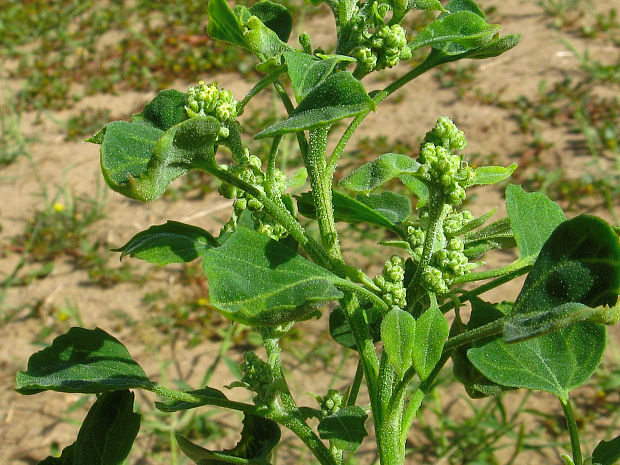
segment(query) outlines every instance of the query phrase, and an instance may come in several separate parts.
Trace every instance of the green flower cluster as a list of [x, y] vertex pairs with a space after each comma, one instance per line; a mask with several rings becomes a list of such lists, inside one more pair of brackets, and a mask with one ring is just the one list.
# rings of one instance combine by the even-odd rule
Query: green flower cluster
[[206, 85], [203, 81], [199, 81], [199, 85], [188, 88], [188, 103], [185, 107], [188, 117], [213, 116], [222, 122], [226, 122], [234, 120], [237, 116], [237, 102], [230, 91], [223, 89], [218, 89], [217, 82]]
[[406, 32], [404, 28], [398, 24], [386, 24], [386, 16], [392, 8], [390, 4], [369, 1], [356, 8], [350, 21], [351, 36], [355, 38], [356, 46], [350, 51], [350, 56], [356, 58], [360, 71], [366, 74], [374, 70], [394, 67], [401, 60], [409, 60], [413, 54], [407, 45]]
[[[422, 270], [421, 281], [424, 288], [438, 295], [446, 294], [456, 278], [464, 275], [478, 265], [470, 262], [464, 252], [465, 245], [463, 240], [455, 235], [465, 224], [474, 219], [470, 211], [453, 212], [453, 207], [445, 204], [443, 214], [444, 220], [439, 226], [436, 236], [434, 250], [430, 263]], [[420, 217], [421, 226], [408, 225], [406, 231], [412, 258], [415, 262], [420, 262], [422, 258], [423, 248], [426, 237], [425, 233], [428, 214], [428, 210], [422, 210]]]
[[448, 117], [440, 117], [432, 131], [427, 133], [421, 147], [418, 160], [422, 165], [418, 172], [422, 177], [439, 187], [447, 202], [452, 205], [460, 205], [466, 197], [465, 189], [469, 184], [474, 174], [473, 169], [464, 162], [462, 156], [454, 154], [452, 151], [463, 149], [467, 143], [463, 132], [458, 129]]
[[[224, 227], [224, 231], [233, 231], [237, 225], [238, 219], [246, 209], [251, 212], [256, 230], [276, 240], [286, 237], [288, 233], [282, 225], [274, 222], [271, 217], [264, 212], [262, 202], [246, 192], [228, 183], [222, 183], [218, 190], [221, 195], [229, 199], [234, 199], [232, 217]], [[265, 192], [265, 174], [261, 168], [261, 160], [253, 155], [248, 157], [248, 161], [241, 165], [221, 165], [220, 168], [229, 171], [232, 175], [253, 186], [261, 192]], [[275, 180], [272, 185], [272, 191], [281, 196], [286, 189], [286, 175], [279, 170], [275, 170], [274, 176]]]
[[401, 257], [394, 255], [385, 263], [382, 274], [374, 278], [373, 282], [381, 289], [383, 299], [389, 307], [396, 306], [402, 308], [406, 308], [406, 290], [403, 283], [404, 277], [404, 261]]
[[332, 415], [337, 412], [341, 408], [344, 401], [343, 395], [336, 389], [329, 389], [327, 394], [323, 397], [319, 396], [315, 396], [319, 404], [322, 414], [324, 417]]
[[240, 381], [250, 390], [258, 394], [254, 400], [268, 404], [272, 402], [275, 397], [275, 393], [272, 387], [274, 379], [272, 369], [267, 363], [262, 360], [252, 351], [246, 351], [243, 356], [243, 361], [240, 366], [243, 375]]

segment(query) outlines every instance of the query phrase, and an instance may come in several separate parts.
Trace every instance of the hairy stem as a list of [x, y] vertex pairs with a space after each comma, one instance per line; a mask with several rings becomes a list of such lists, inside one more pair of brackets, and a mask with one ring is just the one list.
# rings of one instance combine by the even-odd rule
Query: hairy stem
[[304, 162], [309, 176], [316, 216], [318, 221], [322, 242], [330, 258], [338, 261], [342, 261], [342, 254], [340, 248], [338, 236], [335, 225], [332, 200], [332, 188], [331, 183], [332, 179], [326, 171], [325, 155], [328, 130], [328, 126], [323, 126], [310, 131], [309, 144], [309, 150], [304, 158]]
[[561, 401], [562, 407], [567, 425], [570, 437], [573, 460], [575, 465], [583, 465], [583, 459], [581, 451], [579, 433], [578, 427], [575, 418], [570, 398], [567, 398], [565, 403], [562, 399]]
[[213, 397], [197, 395], [185, 392], [173, 390], [160, 385], [155, 385], [147, 390], [169, 399], [199, 405], [212, 405], [240, 411], [245, 413], [257, 415], [258, 414], [257, 409], [254, 405], [233, 401], [219, 397]]

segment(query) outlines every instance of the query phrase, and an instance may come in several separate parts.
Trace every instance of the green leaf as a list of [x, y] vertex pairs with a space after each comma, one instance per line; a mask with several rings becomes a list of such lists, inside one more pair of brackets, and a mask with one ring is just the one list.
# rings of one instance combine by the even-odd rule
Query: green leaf
[[473, 348], [468, 351], [468, 357], [478, 370], [494, 382], [507, 386], [546, 391], [558, 396], [563, 402], [567, 402], [570, 391], [580, 386], [589, 379], [601, 360], [605, 345], [605, 327], [587, 322], [583, 322], [546, 335], [509, 345], [498, 339], [478, 348]]
[[283, 56], [288, 69], [288, 73], [291, 79], [294, 94], [296, 98], [297, 102], [301, 102], [308, 94], [311, 90], [321, 83], [331, 75], [336, 65], [342, 61], [355, 61], [349, 57], [343, 56], [330, 56], [324, 59], [319, 58], [309, 54], [297, 51], [283, 52]]
[[[330, 314], [329, 323], [329, 329], [331, 337], [338, 343], [353, 350], [358, 350], [351, 330], [348, 324], [343, 310], [340, 306], [336, 306]], [[373, 307], [362, 309], [365, 313], [365, 318], [368, 322], [373, 342], [377, 342], [381, 340], [380, 329], [382, 318], [381, 312]]]
[[174, 221], [168, 221], [164, 224], [152, 226], [148, 229], [135, 235], [123, 246], [112, 251], [121, 252], [121, 258], [127, 255], [136, 258], [161, 265], [172, 263], [189, 262], [197, 258], [207, 249], [218, 246], [217, 240], [209, 233], [201, 228]]
[[120, 121], [113, 122], [106, 126], [101, 147], [101, 162], [102, 172], [107, 183], [112, 189], [130, 198], [143, 201], [151, 201], [160, 196], [171, 181], [184, 174], [205, 156], [205, 152], [212, 151], [221, 125], [214, 117], [200, 117], [183, 121], [164, 132], [144, 122], [129, 123]]
[[197, 403], [192, 402], [173, 400], [162, 402], [155, 402], [155, 407], [159, 410], [165, 412], [173, 412], [195, 408], [206, 405], [209, 405], [211, 399], [226, 399], [226, 396], [220, 391], [213, 388], [206, 387], [198, 390], [187, 391], [187, 393], [202, 399]]
[[506, 190], [506, 204], [508, 215], [521, 258], [536, 256], [555, 228], [566, 219], [560, 206], [550, 200], [542, 193], [527, 193], [519, 186], [510, 184]]
[[70, 329], [67, 333], [56, 338], [50, 346], [32, 355], [29, 360], [27, 371], [19, 371], [16, 378], [17, 391], [23, 394], [33, 394], [47, 390], [78, 393], [96, 393], [135, 388], [149, 388], [153, 386], [140, 366], [133, 360], [125, 347], [116, 339], [99, 328], [92, 330], [74, 327]]
[[318, 430], [320, 438], [329, 440], [336, 448], [351, 452], [355, 452], [362, 442], [367, 433], [364, 424], [368, 416], [363, 408], [358, 406], [349, 406], [340, 409], [333, 414], [322, 419], [318, 426]]
[[229, 319], [253, 326], [273, 326], [303, 319], [316, 310], [321, 303], [341, 298], [343, 294], [333, 285], [339, 278], [323, 268], [307, 260], [290, 248], [255, 231], [239, 227], [222, 246], [204, 251], [203, 257], [203, 267], [209, 279], [209, 285], [211, 304]]
[[407, 5], [409, 9], [422, 10], [443, 10], [443, 7], [439, 1], [440, 0], [408, 0]]
[[593, 451], [592, 460], [595, 464], [606, 465], [615, 465], [619, 459], [620, 461], [620, 436], [618, 436], [608, 441], [602, 440]]
[[261, 0], [249, 8], [250, 13], [259, 18], [264, 24], [268, 28], [275, 32], [281, 41], [286, 42], [290, 35], [292, 28], [292, 17], [287, 8], [282, 5], [266, 0]]
[[412, 364], [413, 359], [414, 339], [416, 335], [416, 321], [412, 315], [405, 311], [399, 308], [392, 308], [385, 316], [381, 325], [381, 338], [384, 344], [384, 349], [388, 356], [388, 361], [401, 379]]
[[219, 452], [208, 450], [193, 443], [180, 434], [176, 434], [176, 439], [182, 451], [192, 460], [199, 465], [221, 465], [229, 463], [240, 464], [266, 464], [271, 454], [272, 449], [278, 444], [281, 435], [279, 425], [272, 420], [245, 413], [243, 421], [243, 427], [240, 440], [233, 449]]
[[498, 56], [515, 47], [520, 42], [521, 36], [520, 34], [510, 34], [503, 37], [497, 37], [480, 47], [465, 53], [463, 58], [478, 59], [485, 59]]
[[131, 449], [140, 427], [141, 416], [133, 412], [134, 394], [126, 390], [103, 393], [92, 406], [81, 427], [75, 443], [73, 465], [119, 465], [123, 464]]
[[[281, 40], [276, 32], [267, 27], [253, 11], [242, 5], [237, 5], [234, 10], [234, 14], [243, 32], [243, 37], [247, 48], [263, 61], [263, 65], [272, 60], [274, 67], [278, 67], [281, 63], [279, 58], [283, 52], [290, 50], [286, 43]], [[263, 14], [263, 11], [258, 12]]]
[[[452, 355], [454, 375], [464, 386], [467, 393], [470, 397], [475, 399], [499, 395], [502, 392], [510, 388], [498, 384], [490, 380], [481, 373], [471, 362], [467, 356], [467, 351], [472, 347], [472, 343], [458, 348]], [[463, 325], [458, 314], [452, 325], [450, 333], [450, 337], [456, 336], [467, 330], [472, 330], [503, 317], [506, 311], [505, 305], [499, 304], [492, 305], [474, 296], [470, 298], [472, 309], [471, 315], [467, 325]], [[476, 346], [485, 344], [493, 338], [486, 338], [475, 342]]]
[[499, 166], [483, 166], [475, 169], [474, 176], [468, 184], [468, 186], [481, 185], [487, 185], [501, 182], [510, 176], [518, 166], [515, 162], [507, 167]]
[[[538, 322], [540, 331], [545, 333], [548, 322], [543, 318], [559, 306], [556, 317], [561, 325], [565, 303], [574, 302], [587, 306], [612, 305], [616, 302], [620, 285], [620, 246], [613, 230], [601, 219], [584, 215], [561, 223], [551, 235], [542, 248], [517, 300], [511, 315], [515, 318], [531, 318], [538, 313], [541, 319], [529, 321]], [[588, 380], [601, 359], [605, 344], [605, 327], [587, 322], [581, 322], [552, 333], [509, 345], [498, 339], [468, 352], [469, 358], [484, 375], [495, 382], [509, 386], [546, 390], [556, 395], [565, 402], [570, 391]], [[577, 314], [573, 319], [578, 320], [582, 317]], [[531, 324], [528, 331], [534, 331]]]
[[416, 321], [415, 334], [415, 344], [413, 350], [413, 365], [421, 380], [427, 379], [430, 374], [441, 357], [442, 351], [449, 334], [449, 327], [445, 317], [439, 309], [435, 308], [431, 308], [421, 315]]
[[210, 37], [219, 40], [233, 44], [244, 48], [248, 48], [244, 36], [243, 31], [235, 15], [225, 0], [209, 0], [207, 8], [208, 20], [207, 32]]
[[134, 395], [126, 390], [103, 393], [92, 406], [82, 424], [75, 443], [63, 449], [60, 457], [48, 457], [37, 465], [120, 465], [124, 464], [139, 430], [141, 419], [140, 415], [133, 412]]
[[187, 104], [187, 94], [178, 91], [174, 89], [168, 89], [160, 91], [152, 101], [146, 104], [143, 111], [133, 116], [133, 121], [139, 121], [144, 122], [164, 131], [184, 121], [188, 118], [185, 108]]
[[406, 188], [414, 194], [418, 199], [417, 203], [416, 208], [419, 209], [423, 207], [428, 203], [430, 195], [428, 186], [425, 182], [411, 174], [402, 174], [398, 176], [398, 177]]
[[73, 465], [73, 461], [75, 444], [71, 444], [73, 445], [68, 446], [62, 450], [61, 456], [57, 457], [49, 456], [45, 459], [37, 463], [37, 465]]
[[510, 239], [514, 237], [509, 218], [503, 218], [477, 231], [472, 231], [465, 234], [464, 241], [466, 245], [481, 241], [495, 240]]
[[[385, 192], [379, 195], [364, 196], [360, 195], [354, 199], [342, 193], [334, 191], [333, 196], [334, 217], [336, 221], [342, 221], [350, 223], [357, 223], [361, 222], [381, 226], [391, 230], [398, 234], [400, 230], [397, 225], [401, 223], [411, 215], [411, 204], [407, 198], [391, 192]], [[301, 214], [310, 218], [315, 218], [314, 204], [311, 193], [305, 193], [298, 197], [298, 207]]]
[[352, 117], [364, 112], [374, 110], [376, 106], [374, 102], [368, 95], [361, 82], [348, 71], [343, 71], [330, 76], [311, 90], [297, 108], [293, 111], [288, 119], [274, 124], [257, 134], [255, 138], [263, 138], [293, 132], [297, 132], [331, 124], [343, 118]]
[[394, 178], [404, 174], [416, 174], [421, 165], [417, 161], [406, 155], [391, 153], [387, 153], [379, 156], [376, 160], [362, 165], [340, 181], [340, 185], [355, 192], [366, 193], [370, 192]]
[[470, 11], [462, 10], [440, 17], [425, 27], [408, 46], [414, 50], [430, 45], [447, 55], [457, 55], [462, 54], [487, 44], [499, 30], [499, 26], [489, 24], [480, 16]]
[[[485, 15], [484, 13], [476, 3], [474, 0], [452, 0], [447, 3], [445, 9], [451, 13], [455, 13], [459, 11], [469, 11], [475, 14], [484, 19]], [[441, 14], [445, 16], [445, 13]]]

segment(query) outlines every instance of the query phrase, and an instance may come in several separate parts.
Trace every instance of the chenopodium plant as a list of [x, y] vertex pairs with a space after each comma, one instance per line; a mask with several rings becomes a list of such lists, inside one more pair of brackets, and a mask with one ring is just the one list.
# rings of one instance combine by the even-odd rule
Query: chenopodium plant
[[[229, 320], [259, 329], [266, 352], [265, 360], [252, 351], [244, 353], [240, 377], [227, 387], [251, 390], [253, 403], [229, 400], [224, 392], [204, 385], [188, 391], [173, 390], [150, 379], [119, 341], [101, 329], [73, 328], [30, 358], [27, 370], [17, 374], [17, 391], [27, 395], [46, 390], [98, 394], [73, 444], [40, 464], [121, 464], [127, 456], [141, 424], [131, 389], [146, 389], [162, 396], [155, 406], [166, 413], [212, 405], [243, 412], [241, 440], [232, 450], [212, 451], [177, 434], [178, 446], [197, 464], [269, 464], [283, 425], [300, 438], [321, 465], [341, 464], [367, 437], [366, 422], [371, 417], [381, 465], [405, 464], [405, 444], [416, 415], [443, 367], [452, 359], [454, 376], [471, 397], [495, 396], [508, 389], [544, 390], [557, 396], [566, 416], [572, 452], [563, 456], [566, 463], [611, 465], [620, 457], [620, 437], [601, 441], [584, 460], [569, 392], [587, 382], [602, 359], [606, 339], [606, 327], [619, 321], [620, 253], [618, 231], [597, 217], [583, 215], [567, 220], [561, 208], [540, 193], [526, 193], [516, 184], [506, 188], [507, 217], [488, 224], [493, 211], [477, 218], [463, 206], [469, 187], [507, 180], [517, 165], [472, 167], [464, 160], [465, 136], [448, 117], [440, 117], [422, 141], [418, 157], [388, 152], [352, 171], [335, 186], [332, 178], [349, 140], [364, 118], [392, 93], [435, 66], [463, 59], [494, 58], [519, 43], [518, 35], [499, 36], [497, 25], [489, 24], [474, 0], [452, 0], [444, 6], [437, 0], [325, 0], [335, 15], [337, 38], [334, 54], [314, 47], [308, 34], [299, 35], [299, 46], [288, 45], [293, 20], [286, 8], [267, 0], [231, 9], [225, 0], [210, 0], [207, 6], [209, 36], [251, 51], [259, 60], [256, 70], [264, 75], [241, 101], [216, 83], [201, 82], [187, 91], [163, 90], [130, 121], [112, 121], [88, 141], [101, 145], [101, 168], [108, 186], [127, 197], [146, 202], [160, 197], [170, 182], [190, 170], [201, 170], [221, 180], [219, 193], [233, 201], [231, 217], [217, 238], [198, 227], [171, 220], [136, 234], [118, 252], [161, 265], [201, 259], [209, 283], [210, 304]], [[349, 387], [314, 396], [319, 405], [300, 406], [289, 390], [280, 357], [280, 341], [295, 323], [329, 310], [330, 336], [358, 356], [357, 371]], [[336, 223], [363, 223], [388, 231], [378, 250], [386, 258], [382, 273], [374, 278], [349, 265], [340, 247], [340, 236], [348, 232]], [[256, 94], [273, 85], [288, 116], [253, 135], [271, 141], [269, 153], [253, 154], [241, 138], [244, 107]], [[411, 59], [414, 54], [421, 58], [385, 88], [367, 92], [360, 78]], [[286, 134], [294, 134], [304, 168], [290, 175], [279, 169], [279, 145]], [[528, 273], [516, 302], [491, 303], [482, 299], [483, 293]], [[477, 271], [485, 252], [516, 246], [519, 259], [501, 268]], [[437, 18], [417, 33], [406, 30], [401, 22], [415, 10], [436, 10]], [[371, 404], [357, 405], [363, 381]], [[345, 130], [333, 131], [334, 123], [352, 118]], [[465, 305], [472, 308], [466, 324], [460, 316]], [[328, 154], [328, 136], [340, 136]], [[310, 191], [292, 196], [307, 184]], [[421, 49], [431, 47], [425, 59]], [[388, 189], [401, 183], [397, 193]]]

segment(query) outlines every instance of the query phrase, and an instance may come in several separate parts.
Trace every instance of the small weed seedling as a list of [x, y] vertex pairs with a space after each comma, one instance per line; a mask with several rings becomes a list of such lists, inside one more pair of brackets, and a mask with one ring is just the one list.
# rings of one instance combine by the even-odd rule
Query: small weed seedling
[[[142, 230], [117, 251], [156, 264], [183, 263], [200, 258], [208, 280], [210, 305], [228, 319], [254, 328], [260, 333], [266, 356], [247, 350], [240, 367], [241, 377], [227, 386], [252, 392], [253, 402], [239, 402], [207, 384], [176, 390], [151, 380], [120, 342], [101, 329], [73, 328], [30, 358], [27, 369], [17, 374], [17, 390], [24, 395], [49, 390], [98, 395], [72, 445], [40, 464], [122, 464], [141, 426], [132, 390], [149, 390], [162, 397], [155, 405], [162, 412], [179, 412], [211, 405], [243, 413], [241, 441], [229, 451], [204, 449], [196, 435], [176, 434], [177, 445], [195, 464], [270, 464], [283, 427], [293, 432], [321, 465], [341, 465], [355, 454], [372, 423], [377, 456], [382, 465], [404, 465], [407, 440], [415, 420], [447, 362], [453, 362], [453, 382], [462, 383], [471, 398], [495, 396], [508, 389], [544, 390], [558, 397], [570, 435], [571, 453], [562, 454], [565, 463], [612, 465], [620, 456], [620, 437], [600, 441], [584, 458], [570, 393], [590, 378], [603, 358], [607, 327], [620, 321], [620, 245], [617, 231], [600, 218], [586, 215], [567, 220], [561, 208], [540, 193], [527, 193], [516, 184], [506, 187], [507, 217], [488, 224], [493, 211], [478, 217], [462, 207], [470, 186], [495, 184], [508, 178], [517, 165], [472, 167], [464, 160], [465, 136], [448, 117], [440, 117], [423, 138], [418, 158], [390, 151], [358, 166], [335, 185], [333, 177], [349, 140], [365, 117], [396, 91], [435, 66], [464, 59], [485, 59], [504, 53], [519, 43], [518, 35], [499, 36], [499, 26], [487, 22], [481, 9], [471, 0], [452, 0], [444, 6], [437, 0], [325, 0], [335, 17], [337, 36], [335, 53], [327, 54], [304, 33], [298, 37], [299, 46], [288, 45], [293, 19], [287, 8], [267, 0], [231, 9], [225, 0], [208, 1], [208, 36], [253, 52], [264, 77], [240, 100], [214, 83], [201, 82], [186, 92], [163, 90], [131, 122], [113, 121], [88, 140], [101, 146], [102, 173], [110, 188], [130, 198], [147, 202], [159, 198], [172, 180], [194, 169], [220, 180], [219, 192], [232, 202], [232, 215], [217, 238], [199, 227], [172, 221]], [[330, 336], [359, 360], [357, 372], [347, 390], [328, 389], [303, 406], [291, 395], [281, 361], [281, 342], [296, 322], [313, 318], [328, 308]], [[241, 138], [244, 108], [253, 97], [273, 85], [288, 115], [251, 135], [271, 141], [267, 154], [251, 153]], [[339, 243], [349, 230], [335, 223], [362, 224], [386, 230], [376, 251], [386, 258], [382, 273], [372, 278], [350, 264]], [[427, 56], [385, 87], [367, 92], [361, 79], [428, 50]], [[516, 302], [490, 303], [481, 297], [487, 291], [528, 273]], [[476, 271], [485, 252], [516, 246], [519, 258], [502, 268]], [[289, 176], [281, 169], [281, 140], [293, 135], [303, 167]], [[419, 31], [408, 31], [400, 24], [415, 10], [438, 13], [435, 19]], [[460, 317], [466, 303], [473, 310], [467, 323]], [[310, 190], [296, 196], [290, 191], [304, 186], [308, 178]], [[363, 383], [370, 405], [357, 400]], [[386, 189], [399, 181], [405, 187], [397, 193]], [[348, 126], [338, 132], [334, 125], [350, 119]], [[499, 429], [512, 422], [507, 419], [496, 422]]]

